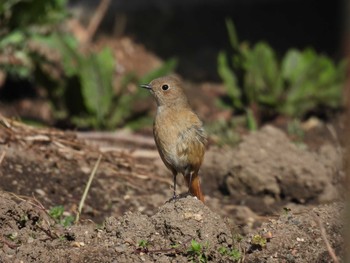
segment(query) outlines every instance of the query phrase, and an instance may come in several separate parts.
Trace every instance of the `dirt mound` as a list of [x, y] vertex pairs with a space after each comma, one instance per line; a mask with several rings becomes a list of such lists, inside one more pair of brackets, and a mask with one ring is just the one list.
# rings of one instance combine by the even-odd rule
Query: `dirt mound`
[[[232, 243], [230, 231], [220, 217], [205, 206], [195, 198], [191, 197], [184, 198], [169, 202], [163, 205], [156, 214], [151, 217], [137, 213], [127, 213], [119, 218], [110, 217], [106, 219], [103, 228], [93, 224], [87, 224], [65, 228], [55, 223], [42, 208], [31, 201], [23, 201], [18, 203], [14, 201], [15, 197], [2, 193], [0, 193], [0, 207], [1, 215], [0, 219], [2, 248], [0, 252], [1, 262], [66, 262], [105, 262], [139, 262], [143, 261], [160, 262], [186, 262], [190, 259], [196, 260], [202, 256], [214, 261], [219, 261], [223, 256], [218, 252], [220, 247], [230, 247]], [[199, 243], [200, 249], [198, 253], [190, 251], [192, 239]]]
[[231, 196], [242, 204], [246, 204], [258, 211], [268, 211], [268, 206], [277, 205], [291, 201], [298, 203], [317, 203], [335, 200], [338, 198], [335, 180], [339, 183], [341, 175], [341, 156], [337, 150], [332, 146], [326, 145], [321, 148], [320, 153], [311, 152], [292, 143], [283, 132], [278, 129], [271, 126], [267, 126], [259, 131], [248, 135], [236, 149], [226, 151], [222, 153], [209, 152], [203, 168], [206, 172], [206, 178], [211, 177], [216, 178], [217, 184], [221, 184], [221, 190]]
[[[33, 200], [21, 201], [16, 197], [0, 193], [0, 238], [1, 243], [0, 256], [0, 262], [187, 262], [192, 260], [196, 262], [236, 262], [243, 259], [248, 262], [329, 262], [329, 256], [321, 232], [322, 227], [326, 229], [327, 237], [338, 254], [342, 253], [342, 225], [340, 221], [344, 206], [336, 204], [316, 208], [311, 211], [297, 215], [289, 212], [275, 220], [270, 220], [259, 229], [242, 239], [235, 235], [220, 216], [214, 213], [195, 198], [191, 197], [184, 198], [169, 202], [160, 207], [157, 213], [152, 216], [148, 216], [138, 212], [134, 213], [129, 212], [120, 218], [110, 217], [106, 219], [104, 225], [100, 226], [86, 222], [82, 225], [77, 225], [65, 228], [58, 224]], [[263, 243], [254, 243], [258, 236]]]
[[[275, 220], [272, 219], [262, 225], [260, 229], [255, 233], [250, 235], [244, 240], [247, 253], [246, 256], [246, 262], [266, 262], [270, 263], [275, 262], [313, 262], [317, 263], [326, 262], [333, 262], [326, 248], [326, 239], [330, 244], [330, 246], [334, 249], [336, 254], [340, 255], [344, 252], [343, 241], [344, 226], [342, 218], [344, 214], [344, 205], [340, 204], [333, 204], [318, 207], [300, 214], [294, 214], [291, 212], [287, 212], [279, 218]], [[268, 237], [266, 246], [260, 247], [252, 244], [252, 240], [256, 239], [256, 235], [263, 237]], [[324, 231], [325, 235], [323, 238], [321, 231]]]
[[[124, 252], [131, 254], [136, 251], [142, 252], [144, 258], [156, 262], [169, 262], [170, 259], [174, 258], [176, 262], [187, 262], [189, 258], [200, 256], [202, 254], [215, 261], [221, 257], [217, 250], [221, 247], [230, 247], [232, 243], [230, 231], [219, 215], [215, 214], [207, 207], [195, 198], [188, 196], [188, 197], [169, 202], [160, 207], [157, 213], [150, 217], [137, 213], [133, 214], [129, 213], [120, 218], [108, 218], [106, 221], [106, 231], [113, 234], [121, 244], [127, 242], [128, 246]], [[202, 251], [197, 255], [192, 255], [187, 251], [191, 246], [192, 239], [202, 245]], [[147, 247], [140, 247], [140, 242], [148, 243]]]

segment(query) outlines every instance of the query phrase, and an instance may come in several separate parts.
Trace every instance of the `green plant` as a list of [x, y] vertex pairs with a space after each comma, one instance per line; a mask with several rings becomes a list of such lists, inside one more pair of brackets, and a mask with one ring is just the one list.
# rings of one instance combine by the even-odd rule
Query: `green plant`
[[223, 256], [229, 256], [232, 261], [236, 262], [240, 260], [242, 256], [240, 251], [238, 249], [232, 248], [232, 249], [225, 247], [220, 247], [218, 251]]
[[236, 261], [240, 260], [242, 256], [241, 252], [237, 249], [235, 249], [233, 248], [229, 253], [230, 258], [234, 261]]
[[70, 215], [66, 216], [64, 214], [64, 207], [62, 206], [54, 206], [56, 207], [52, 207], [49, 211], [49, 215], [54, 219], [56, 223], [60, 224], [65, 227], [72, 225], [74, 221], [74, 217]]
[[5, 0], [0, 7], [0, 19], [1, 23], [0, 36], [0, 53], [1, 57], [0, 64], [0, 68], [6, 72], [17, 77], [32, 79], [36, 67], [38, 62], [43, 59], [43, 55], [47, 50], [38, 48], [32, 41], [35, 37], [42, 36], [49, 36], [51, 31], [55, 30], [56, 25], [62, 21], [67, 15], [66, 8], [66, 0], [50, 0], [46, 1], [24, 0]]
[[176, 59], [169, 60], [161, 67], [138, 79], [133, 73], [123, 79], [122, 87], [118, 90], [113, 86], [116, 64], [112, 50], [107, 47], [99, 49], [90, 44], [81, 45], [74, 35], [64, 29], [61, 25], [68, 16], [66, 9], [66, 0], [49, 0], [45, 1], [25, 0], [7, 0], [0, 8], [0, 20], [2, 24], [0, 31], [0, 69], [10, 77], [30, 81], [34, 86], [45, 87], [52, 106], [54, 115], [57, 120], [63, 120], [81, 128], [99, 128], [110, 129], [123, 125], [134, 117], [130, 105], [146, 93], [138, 92], [132, 93], [128, 92], [127, 87], [131, 82], [137, 84], [168, 73], [176, 67]]
[[289, 215], [291, 211], [291, 209], [286, 207], [283, 207], [283, 214], [285, 215]]
[[220, 249], [218, 250], [221, 255], [227, 255], [228, 253], [228, 249], [227, 248], [222, 246], [223, 247], [218, 248]]
[[267, 240], [266, 238], [262, 236], [257, 234], [258, 235], [254, 235], [251, 240], [251, 244], [258, 247], [262, 248], [266, 247]]
[[317, 54], [313, 49], [307, 49], [302, 52], [291, 48], [286, 54], [282, 62], [281, 69], [282, 76], [286, 84], [286, 88], [288, 92], [285, 101], [285, 106], [281, 108], [282, 112], [290, 116], [299, 117], [310, 111], [318, 108], [324, 106], [332, 108], [337, 108], [341, 105], [342, 97], [342, 90], [345, 80], [345, 75], [346, 65], [345, 61], [341, 61], [337, 66], [326, 56]]
[[18, 233], [16, 232], [12, 233], [9, 233], [11, 234], [5, 235], [5, 236], [12, 241], [15, 241], [18, 237]]
[[138, 243], [138, 247], [145, 249], [149, 246], [149, 242], [146, 240], [140, 240]]
[[341, 93], [343, 84], [345, 79], [345, 60], [336, 64], [329, 58], [323, 55], [317, 54], [314, 50], [309, 48], [302, 51], [291, 49], [286, 53], [282, 59], [278, 58], [274, 50], [266, 42], [258, 42], [252, 47], [246, 42], [239, 42], [234, 25], [230, 19], [226, 21], [229, 38], [233, 53], [232, 57], [229, 57], [225, 51], [218, 54], [218, 72], [224, 83], [233, 107], [237, 110], [246, 111], [251, 128], [256, 129], [254, 121], [259, 123], [263, 117], [279, 114], [284, 114], [291, 117], [300, 118], [312, 111], [323, 107], [330, 108], [339, 108], [342, 101]]
[[204, 246], [198, 242], [194, 240], [192, 240], [189, 249], [187, 250], [187, 254], [190, 261], [191, 259], [191, 262], [195, 262], [204, 263], [208, 262], [208, 257], [205, 250], [207, 249]]

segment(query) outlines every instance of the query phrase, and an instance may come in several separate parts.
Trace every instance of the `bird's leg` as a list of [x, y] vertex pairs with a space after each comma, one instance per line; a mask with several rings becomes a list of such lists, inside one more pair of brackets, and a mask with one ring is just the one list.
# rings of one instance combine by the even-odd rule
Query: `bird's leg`
[[[192, 178], [193, 172], [192, 170], [189, 174], [189, 186], [193, 185], [192, 184]], [[190, 192], [190, 186], [188, 191]]]
[[178, 197], [176, 194], [176, 182], [177, 172], [175, 171], [173, 171], [173, 197], [169, 199], [166, 203], [171, 202], [175, 200], [175, 202]]
[[188, 191], [190, 194], [190, 187], [192, 183], [192, 178], [193, 172], [192, 172], [190, 167], [188, 167], [185, 171], [185, 172], [184, 176], [187, 182], [189, 188]]
[[177, 172], [174, 172], [173, 175], [173, 191], [174, 191], [173, 195], [173, 199], [176, 199], [177, 195], [176, 197], [176, 182]]

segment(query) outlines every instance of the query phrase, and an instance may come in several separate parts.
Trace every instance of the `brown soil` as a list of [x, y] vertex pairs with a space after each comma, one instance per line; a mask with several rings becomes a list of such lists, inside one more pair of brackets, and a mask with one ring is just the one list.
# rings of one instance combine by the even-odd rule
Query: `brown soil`
[[[1, 181], [0, 204], [0, 262], [178, 262], [199, 261], [201, 257], [213, 262], [234, 262], [234, 257], [222, 252], [224, 248], [228, 251], [234, 249], [240, 252], [242, 262], [330, 262], [330, 257], [324, 243], [327, 239], [338, 256], [342, 255], [342, 222], [341, 185], [344, 179], [341, 161], [342, 152], [338, 147], [328, 144], [313, 152], [293, 144], [279, 129], [268, 126], [245, 137], [237, 148], [225, 148], [209, 147], [201, 172], [203, 186], [206, 197], [206, 206], [192, 197], [184, 197], [174, 201], [166, 202], [172, 195], [170, 174], [161, 162], [154, 146], [152, 138], [120, 133], [92, 135], [71, 133], [54, 130], [32, 128], [1, 117], [0, 124], [0, 175]], [[102, 158], [86, 200], [79, 224], [65, 228], [47, 214], [53, 206], [64, 205], [66, 215], [75, 215], [78, 205], [92, 169], [101, 153]], [[192, 240], [199, 242], [202, 248], [198, 254], [189, 253]], [[179, 191], [186, 192], [183, 181], [179, 179]], [[268, 242], [264, 244], [256, 244], [257, 237]], [[320, 234], [324, 228], [326, 235]]]

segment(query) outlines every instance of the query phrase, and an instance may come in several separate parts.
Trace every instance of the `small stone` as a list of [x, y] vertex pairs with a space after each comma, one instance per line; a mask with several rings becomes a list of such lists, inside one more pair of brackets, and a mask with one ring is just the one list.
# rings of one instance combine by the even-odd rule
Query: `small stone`
[[115, 246], [115, 250], [118, 254], [119, 253], [125, 252], [125, 247], [123, 246], [117, 246], [116, 248]]
[[73, 247], [79, 247], [77, 248], [85, 246], [85, 243], [84, 242], [80, 242], [74, 241], [76, 242], [72, 242], [71, 245]]
[[86, 174], [89, 174], [91, 172], [91, 168], [87, 167], [88, 166], [83, 166], [82, 168], [81, 166], [81, 171]]
[[196, 214], [192, 213], [186, 212], [184, 214], [184, 218], [187, 219], [193, 219], [199, 222], [203, 221], [203, 215], [201, 214]]
[[41, 189], [35, 189], [35, 192], [41, 196], [45, 196], [47, 194]]

